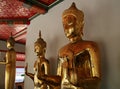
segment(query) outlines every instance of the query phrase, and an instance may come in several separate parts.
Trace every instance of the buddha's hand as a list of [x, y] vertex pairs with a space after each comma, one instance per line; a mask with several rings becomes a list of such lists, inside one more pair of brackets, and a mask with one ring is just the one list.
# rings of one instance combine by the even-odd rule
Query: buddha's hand
[[59, 58], [61, 62], [63, 67], [66, 68], [68, 68], [68, 59], [66, 55], [65, 57], [63, 57]]
[[94, 86], [95, 87], [96, 85], [97, 87], [100, 81], [101, 80], [97, 77], [93, 77], [91, 78], [83, 79], [79, 79], [77, 85], [77, 86], [82, 87], [93, 87]]
[[25, 69], [25, 73], [27, 76], [28, 72], [28, 63], [26, 63]]
[[77, 84], [77, 79], [78, 81], [77, 76], [77, 74], [74, 68], [70, 68], [72, 69], [69, 69], [69, 79], [70, 83]]
[[6, 58], [4, 56], [4, 58], [0, 60], [2, 62], [6, 62]]

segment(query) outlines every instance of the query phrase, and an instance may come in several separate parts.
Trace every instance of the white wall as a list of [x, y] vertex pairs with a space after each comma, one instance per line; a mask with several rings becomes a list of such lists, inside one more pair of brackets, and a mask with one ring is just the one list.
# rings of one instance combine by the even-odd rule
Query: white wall
[[[62, 17], [62, 12], [70, 6], [73, 1], [75, 2], [77, 7], [83, 11], [85, 15], [85, 20], [84, 35], [84, 39], [91, 40], [97, 42], [99, 46], [101, 54], [101, 60], [102, 66], [101, 64], [103, 77], [101, 87], [101, 89], [118, 89], [120, 80], [119, 81], [120, 71], [119, 72], [120, 64], [120, 46], [119, 48], [120, 43], [119, 38], [120, 40], [120, 34], [119, 36], [120, 30], [120, 9], [119, 11], [120, 5], [120, 0], [64, 0], [63, 2], [53, 8], [49, 10], [47, 14], [43, 15], [41, 15], [32, 20], [30, 25], [28, 28], [27, 36], [26, 51], [26, 61], [28, 64], [28, 71], [33, 73], [33, 65], [36, 58], [37, 57], [35, 53], [34, 52], [34, 43], [38, 37], [39, 35], [39, 30], [41, 30], [43, 39], [47, 42], [47, 50], [46, 57], [50, 62], [52, 74], [56, 74], [57, 62], [57, 58], [58, 50], [64, 45], [68, 42], [68, 40], [65, 36], [63, 30], [62, 22], [61, 15]], [[25, 89], [33, 89], [33, 85], [34, 87], [32, 80], [26, 76], [25, 83]]]

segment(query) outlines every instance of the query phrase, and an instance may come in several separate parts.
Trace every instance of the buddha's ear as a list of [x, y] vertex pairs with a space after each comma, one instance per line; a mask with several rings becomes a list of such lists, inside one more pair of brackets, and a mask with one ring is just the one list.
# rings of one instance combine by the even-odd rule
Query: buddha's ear
[[46, 52], [46, 48], [44, 48], [43, 50], [44, 54]]
[[85, 35], [83, 34], [83, 30], [82, 28], [80, 32], [81, 36]]
[[83, 33], [84, 21], [81, 23], [81, 30], [80, 28], [81, 32], [80, 30], [82, 37], [84, 34]]
[[84, 21], [81, 22], [82, 27], [84, 27]]

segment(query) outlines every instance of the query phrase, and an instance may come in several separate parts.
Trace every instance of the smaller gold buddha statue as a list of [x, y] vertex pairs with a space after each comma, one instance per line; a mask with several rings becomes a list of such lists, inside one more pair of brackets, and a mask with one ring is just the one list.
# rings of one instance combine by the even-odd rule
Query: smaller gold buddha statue
[[6, 52], [5, 59], [2, 61], [0, 61], [0, 64], [5, 64], [5, 89], [14, 89], [15, 78], [16, 68], [16, 53], [14, 49], [15, 41], [13, 37], [12, 38], [12, 34], [11, 33], [11, 37], [9, 37], [7, 41], [7, 45], [8, 51]]
[[34, 64], [34, 74], [30, 73], [27, 71], [28, 67], [28, 65], [26, 65], [25, 72], [25, 74], [31, 78], [34, 82], [34, 89], [49, 89], [49, 86], [43, 81], [38, 79], [37, 75], [40, 74], [38, 75], [42, 75], [41, 76], [46, 74], [47, 76], [49, 73], [49, 62], [45, 57], [46, 47], [46, 43], [41, 37], [41, 32], [39, 32], [39, 37], [35, 43], [34, 46], [34, 50], [36, 53], [38, 58], [36, 60]]
[[101, 77], [100, 68], [100, 60], [99, 49], [96, 43], [92, 41], [84, 40], [82, 38], [83, 34], [84, 20], [84, 14], [81, 10], [77, 9], [75, 3], [72, 3], [71, 7], [64, 11], [62, 16], [62, 20], [65, 34], [68, 39], [69, 39], [70, 43], [67, 44], [59, 50], [59, 57], [58, 62], [57, 75], [61, 76], [61, 89], [98, 89]]

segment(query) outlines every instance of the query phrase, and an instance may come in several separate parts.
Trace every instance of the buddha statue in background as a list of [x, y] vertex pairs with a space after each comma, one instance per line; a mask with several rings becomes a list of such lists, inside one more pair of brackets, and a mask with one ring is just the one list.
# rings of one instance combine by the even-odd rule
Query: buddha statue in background
[[2, 61], [0, 61], [0, 64], [5, 64], [5, 89], [14, 89], [15, 78], [16, 68], [16, 53], [14, 49], [14, 47], [15, 41], [13, 37], [11, 36], [9, 39], [8, 37], [7, 44], [8, 51], [6, 53], [5, 59]]
[[70, 8], [69, 8], [63, 12], [62, 19], [64, 30], [66, 36], [69, 40], [71, 42], [67, 44], [59, 50], [58, 66], [57, 71], [57, 75], [61, 76], [61, 89], [98, 89], [101, 77], [100, 70], [100, 58], [99, 51], [98, 47], [96, 43], [92, 41], [83, 40], [82, 38], [83, 34], [84, 18], [84, 14], [81, 10], [77, 9], [75, 3], [73, 2]]
[[49, 62], [45, 57], [46, 47], [46, 43], [41, 37], [41, 31], [39, 34], [39, 38], [37, 40], [34, 45], [34, 51], [36, 52], [37, 56], [37, 58], [34, 64], [34, 74], [32, 73], [30, 73], [27, 71], [28, 67], [28, 63], [26, 66], [25, 70], [25, 74], [31, 78], [34, 82], [34, 89], [49, 89], [49, 86], [43, 81], [38, 79], [37, 75], [40, 74], [41, 76], [46, 74], [47, 76], [49, 73]]

